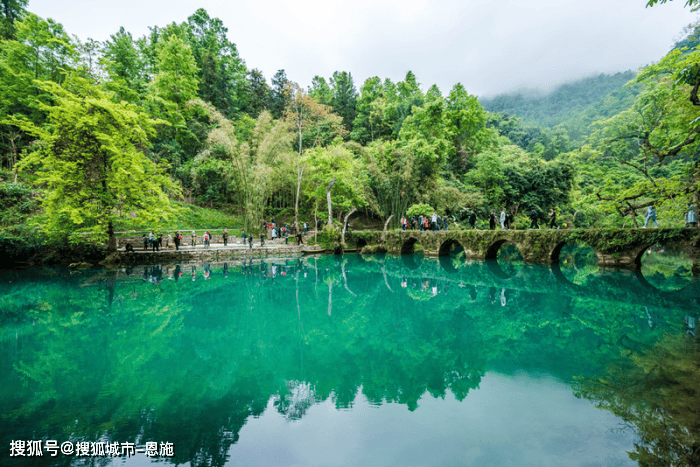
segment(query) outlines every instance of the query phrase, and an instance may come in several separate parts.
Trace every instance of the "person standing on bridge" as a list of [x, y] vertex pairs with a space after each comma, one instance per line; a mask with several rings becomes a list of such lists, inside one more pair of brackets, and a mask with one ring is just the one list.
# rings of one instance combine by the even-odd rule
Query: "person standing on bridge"
[[537, 209], [533, 208], [530, 214], [531, 224], [529, 228], [530, 229], [539, 229], [538, 221], [539, 217], [539, 213]]
[[406, 231], [407, 221], [405, 216], [402, 216], [400, 222], [401, 226], [403, 231]]
[[649, 221], [652, 220], [655, 228], [658, 228], [657, 219], [657, 215], [654, 204], [653, 204], [648, 207], [646, 214], [645, 221], [643, 228], [646, 228]]
[[431, 218], [431, 230], [434, 231], [437, 229], [437, 214], [434, 212], [433, 211]]
[[191, 233], [191, 244], [194, 249], [196, 245], [196, 234], [194, 230]]
[[494, 211], [491, 211], [489, 217], [489, 230], [495, 230], [496, 224], [496, 215]]
[[499, 219], [501, 227], [502, 230], [506, 230], [505, 224], [506, 218], [506, 213], [504, 208], [502, 208], [500, 212], [500, 217]]
[[549, 215], [550, 219], [550, 223], [549, 228], [551, 229], [555, 229], [553, 228], [559, 229], [559, 226], [556, 222], [556, 211], [553, 207], [550, 211]]
[[473, 209], [472, 209], [468, 217], [468, 221], [472, 229], [476, 229], [476, 215]]
[[227, 245], [228, 235], [228, 231], [227, 228], [225, 228], [222, 235], [224, 246], [225, 248]]
[[179, 251], [179, 247], [181, 239], [181, 237], [179, 231], [175, 232], [174, 241], [176, 247], [176, 251]]
[[448, 231], [449, 224], [447, 216], [445, 216], [447, 215], [443, 216], [443, 229], [446, 231]]

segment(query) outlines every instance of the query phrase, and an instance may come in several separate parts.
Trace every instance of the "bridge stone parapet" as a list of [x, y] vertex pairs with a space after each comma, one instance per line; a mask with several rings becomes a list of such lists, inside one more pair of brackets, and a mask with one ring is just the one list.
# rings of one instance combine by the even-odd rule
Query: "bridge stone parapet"
[[635, 269], [640, 268], [643, 251], [654, 245], [663, 245], [680, 249], [693, 259], [693, 274], [700, 275], [700, 229], [583, 229], [561, 230], [492, 230], [428, 231], [389, 231], [383, 241], [380, 232], [359, 232], [346, 237], [353, 246], [361, 234], [362, 241], [367, 243], [363, 250], [373, 251], [378, 247], [390, 253], [397, 254], [412, 253], [417, 242], [421, 245], [425, 254], [429, 256], [442, 256], [449, 255], [452, 246], [457, 244], [461, 245], [467, 258], [483, 260], [496, 259], [499, 249], [506, 244], [513, 244], [518, 248], [525, 262], [534, 263], [558, 263], [559, 255], [564, 245], [585, 243], [595, 251], [598, 257], [600, 266], [616, 267]]

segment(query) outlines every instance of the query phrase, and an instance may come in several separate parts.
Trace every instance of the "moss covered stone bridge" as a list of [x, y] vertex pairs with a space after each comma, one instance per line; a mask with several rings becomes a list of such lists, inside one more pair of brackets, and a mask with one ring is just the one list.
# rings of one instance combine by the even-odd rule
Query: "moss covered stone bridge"
[[498, 251], [505, 245], [512, 244], [517, 247], [525, 262], [536, 263], [558, 263], [561, 250], [567, 244], [586, 244], [596, 252], [600, 266], [619, 267], [637, 270], [641, 265], [642, 254], [650, 247], [658, 245], [683, 251], [693, 260], [693, 274], [700, 275], [700, 229], [574, 229], [570, 230], [472, 230], [450, 231], [389, 231], [384, 238], [381, 231], [359, 231], [346, 234], [347, 248], [356, 248], [363, 252], [386, 252], [396, 254], [412, 254], [419, 246], [427, 256], [449, 256], [455, 249], [464, 250], [466, 258], [482, 260], [497, 259]]

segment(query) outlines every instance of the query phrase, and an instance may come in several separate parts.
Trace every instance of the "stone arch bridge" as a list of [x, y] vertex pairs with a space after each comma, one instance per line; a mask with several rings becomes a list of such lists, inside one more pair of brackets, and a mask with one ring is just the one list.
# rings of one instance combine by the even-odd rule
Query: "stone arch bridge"
[[518, 248], [525, 262], [534, 263], [558, 263], [560, 253], [564, 245], [585, 243], [593, 249], [598, 256], [599, 266], [618, 267], [636, 270], [640, 268], [642, 255], [647, 249], [655, 245], [677, 248], [686, 253], [693, 261], [693, 275], [700, 275], [700, 230], [696, 229], [575, 229], [571, 230], [492, 230], [428, 231], [409, 230], [405, 231], [389, 231], [384, 239], [380, 231], [359, 231], [346, 234], [346, 241], [348, 249], [354, 247], [363, 252], [378, 252], [383, 251], [394, 254], [408, 254], [414, 251], [416, 244], [420, 244], [427, 256], [448, 256], [453, 248], [461, 246], [467, 258], [481, 260], [496, 259], [499, 250], [503, 245], [512, 244]]

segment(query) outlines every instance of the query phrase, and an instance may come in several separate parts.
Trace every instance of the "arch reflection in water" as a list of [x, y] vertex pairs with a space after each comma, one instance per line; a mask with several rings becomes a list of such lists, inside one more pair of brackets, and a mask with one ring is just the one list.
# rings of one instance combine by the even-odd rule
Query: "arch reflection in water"
[[559, 245], [555, 249], [553, 256], [558, 256], [558, 261], [552, 264], [555, 274], [559, 273], [564, 280], [576, 285], [584, 285], [599, 273], [598, 257], [595, 251], [588, 245], [584, 243], [568, 243]]
[[492, 273], [498, 277], [505, 279], [513, 277], [523, 268], [523, 258], [517, 246], [505, 240], [500, 240], [490, 247], [487, 252], [486, 259], [487, 266]]
[[693, 261], [687, 253], [671, 244], [667, 245], [663, 245], [657, 244], [644, 249], [638, 256], [637, 261], [640, 267], [638, 273], [641, 282], [644, 286], [653, 287], [664, 292], [678, 291], [688, 286], [693, 281], [692, 270]]
[[404, 265], [410, 269], [418, 269], [424, 260], [424, 250], [422, 245], [414, 238], [410, 238], [402, 245], [401, 256]]
[[448, 272], [454, 272], [466, 263], [466, 256], [464, 248], [457, 240], [447, 240], [441, 244], [438, 253], [441, 266]]

